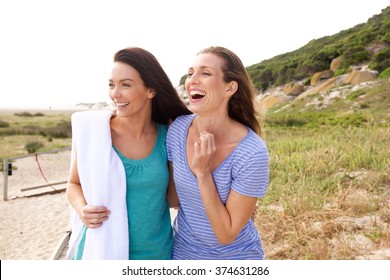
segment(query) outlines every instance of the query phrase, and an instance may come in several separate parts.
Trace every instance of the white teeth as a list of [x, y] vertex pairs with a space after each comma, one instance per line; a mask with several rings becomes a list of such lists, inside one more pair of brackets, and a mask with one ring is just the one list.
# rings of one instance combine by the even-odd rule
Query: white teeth
[[207, 94], [205, 92], [197, 91], [192, 91], [190, 92], [191, 96], [200, 95], [200, 96], [204, 96]]
[[129, 104], [129, 102], [117, 102], [115, 103], [117, 107], [125, 106]]

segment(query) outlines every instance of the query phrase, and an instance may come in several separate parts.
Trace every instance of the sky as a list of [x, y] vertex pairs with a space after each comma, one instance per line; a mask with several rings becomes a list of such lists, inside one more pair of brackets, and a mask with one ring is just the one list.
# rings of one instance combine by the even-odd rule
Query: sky
[[307, 44], [310, 40], [332, 35], [361, 23], [365, 23], [371, 17], [390, 5], [390, 0], [353, 1], [328, 0], [320, 2], [305, 0], [238, 0], [195, 0], [191, 1], [165, 0], [56, 0], [2, 0], [0, 6], [0, 108], [51, 107], [73, 105], [80, 103], [110, 102], [108, 95], [108, 81], [111, 70], [113, 56], [116, 51], [125, 47], [134, 46], [145, 48], [155, 55], [169, 76], [174, 86], [178, 85], [180, 79], [187, 71], [198, 51], [208, 46], [217, 45], [227, 47], [236, 53], [247, 67], [280, 54], [293, 51]]

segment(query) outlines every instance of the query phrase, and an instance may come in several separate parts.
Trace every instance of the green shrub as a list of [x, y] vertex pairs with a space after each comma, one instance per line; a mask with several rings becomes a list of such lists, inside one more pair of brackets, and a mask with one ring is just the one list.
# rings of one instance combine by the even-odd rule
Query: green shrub
[[371, 68], [380, 72], [384, 71], [390, 64], [390, 48], [386, 48], [378, 52], [374, 57], [370, 65]]
[[44, 146], [42, 142], [38, 141], [30, 141], [25, 145], [25, 149], [26, 149], [28, 153], [34, 153], [41, 148], [45, 147]]
[[16, 116], [23, 117], [33, 117], [33, 115], [31, 113], [27, 112], [22, 112], [21, 113], [17, 113], [13, 114]]
[[390, 66], [388, 67], [383, 71], [381, 72], [379, 77], [382, 78], [389, 78], [390, 76]]

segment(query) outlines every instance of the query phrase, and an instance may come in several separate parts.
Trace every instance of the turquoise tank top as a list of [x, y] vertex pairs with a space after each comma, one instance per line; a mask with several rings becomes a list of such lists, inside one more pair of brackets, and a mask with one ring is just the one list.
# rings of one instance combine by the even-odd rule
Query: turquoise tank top
[[[169, 180], [169, 175], [166, 148], [166, 137], [168, 126], [164, 125], [158, 124], [158, 135], [152, 151], [145, 159], [134, 160], [124, 157], [114, 146], [114, 149], [122, 161], [125, 168], [126, 176], [127, 190], [126, 199], [128, 216], [129, 242], [129, 258], [143, 260], [170, 260], [172, 251], [173, 238], [169, 208], [166, 198], [166, 194]], [[84, 230], [83, 236], [77, 249], [75, 259], [82, 259], [82, 253], [84, 245], [86, 230]]]

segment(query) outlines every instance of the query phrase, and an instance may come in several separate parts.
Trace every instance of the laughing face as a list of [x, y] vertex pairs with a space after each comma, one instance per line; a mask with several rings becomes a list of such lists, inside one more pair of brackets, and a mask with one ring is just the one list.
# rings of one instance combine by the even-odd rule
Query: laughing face
[[230, 96], [231, 96], [228, 91], [230, 84], [224, 81], [222, 67], [224, 64], [224, 60], [216, 55], [208, 53], [204, 53], [196, 56], [193, 64], [189, 69], [187, 78], [185, 84], [190, 103], [190, 110], [197, 114], [204, 112], [216, 110], [220, 110], [226, 108], [222, 105], [226, 105]]
[[114, 62], [112, 69], [111, 77], [109, 80], [109, 93], [110, 97], [117, 109], [117, 116], [128, 116], [145, 110], [151, 107], [151, 101], [154, 95], [154, 91], [146, 87], [137, 70], [127, 64], [119, 62]]

